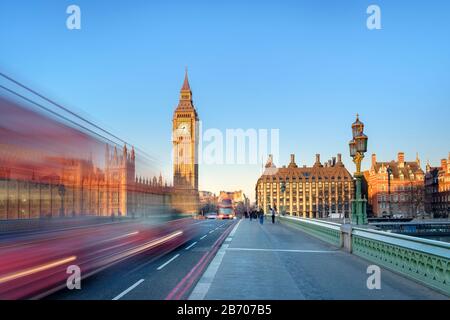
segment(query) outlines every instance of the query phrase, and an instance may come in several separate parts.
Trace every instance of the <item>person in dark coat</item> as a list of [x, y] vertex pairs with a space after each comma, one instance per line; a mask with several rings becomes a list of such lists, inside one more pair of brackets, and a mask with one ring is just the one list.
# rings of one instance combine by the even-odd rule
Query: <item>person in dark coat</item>
[[263, 224], [264, 220], [264, 213], [261, 207], [258, 212], [259, 220], [261, 225]]

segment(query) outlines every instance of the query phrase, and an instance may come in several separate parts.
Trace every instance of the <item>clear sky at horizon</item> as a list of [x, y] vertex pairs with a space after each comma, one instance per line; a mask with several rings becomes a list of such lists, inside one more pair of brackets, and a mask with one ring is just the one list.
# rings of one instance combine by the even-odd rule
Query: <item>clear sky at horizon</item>
[[[90, 1], [86, 0], [58, 1], [3, 0], [0, 4], [0, 70], [44, 93], [159, 158], [163, 175], [171, 178], [171, 121], [184, 75], [184, 69], [187, 65], [194, 101], [205, 129], [280, 129], [280, 165], [289, 163], [289, 153], [295, 153], [298, 165], [313, 165], [315, 153], [321, 153], [323, 161], [341, 152], [349, 171], [355, 170], [347, 152], [355, 113], [360, 114], [369, 138], [369, 151], [363, 167], [367, 168], [372, 152], [384, 161], [395, 159], [398, 151], [405, 151], [407, 159], [414, 159], [418, 151], [424, 165], [428, 158], [434, 166], [450, 152], [450, 19], [450, 1], [330, 1], [237, 1]], [[242, 189], [253, 199], [256, 180], [260, 173], [260, 165], [201, 165], [200, 170], [200, 189], [213, 191]], [[366, 9], [371, 4], [379, 4], [382, 14], [382, 30], [367, 30], [366, 25]], [[66, 29], [66, 7], [72, 4], [80, 5], [82, 16], [81, 30]]]

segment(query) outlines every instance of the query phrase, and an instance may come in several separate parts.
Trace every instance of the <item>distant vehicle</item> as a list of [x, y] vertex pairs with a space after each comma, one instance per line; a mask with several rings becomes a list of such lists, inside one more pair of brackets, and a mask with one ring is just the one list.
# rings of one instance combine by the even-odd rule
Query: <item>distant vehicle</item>
[[224, 199], [219, 203], [218, 207], [218, 211], [217, 218], [220, 219], [231, 219], [235, 218], [235, 211], [234, 211], [231, 199]]
[[208, 213], [205, 215], [206, 219], [217, 219], [217, 213], [213, 212], [209, 212], [211, 213]]
[[328, 215], [329, 218], [334, 219], [339, 219], [344, 218], [344, 214], [340, 213], [332, 213]]

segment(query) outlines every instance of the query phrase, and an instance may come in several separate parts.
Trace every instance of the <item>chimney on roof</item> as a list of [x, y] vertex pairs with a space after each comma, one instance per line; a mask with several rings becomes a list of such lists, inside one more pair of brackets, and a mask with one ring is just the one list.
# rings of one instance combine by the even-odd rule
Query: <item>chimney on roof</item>
[[337, 156], [337, 161], [338, 163], [342, 163], [342, 154], [338, 153]]
[[398, 155], [398, 164], [400, 168], [403, 168], [405, 164], [404, 152], [403, 154], [403, 152], [399, 152]]
[[372, 154], [372, 167], [374, 167], [376, 165], [377, 161], [376, 154]]
[[271, 154], [269, 154], [268, 159], [266, 163], [265, 168], [274, 168], [275, 166], [273, 162], [273, 155]]
[[336, 164], [336, 157], [332, 157], [332, 166], [335, 166]]
[[296, 163], [295, 162], [295, 154], [291, 154], [290, 157], [290, 163], [288, 167], [291, 168], [296, 168], [298, 167]]
[[316, 161], [314, 165], [314, 167], [321, 167], [322, 165], [320, 161], [320, 154], [316, 154]]

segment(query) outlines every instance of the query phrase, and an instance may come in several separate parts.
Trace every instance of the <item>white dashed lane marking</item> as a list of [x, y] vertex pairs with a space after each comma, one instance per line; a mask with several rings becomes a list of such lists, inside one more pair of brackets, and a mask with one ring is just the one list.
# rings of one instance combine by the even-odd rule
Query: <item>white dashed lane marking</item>
[[189, 246], [185, 248], [185, 250], [189, 250], [191, 248], [198, 243], [197, 242], [196, 240], [195, 242], [190, 245]]
[[162, 269], [174, 260], [179, 256], [180, 256], [180, 254], [176, 254], [176, 255], [163, 264], [157, 268], [157, 270], [161, 270]]
[[118, 300], [124, 296], [135, 288], [143, 282], [144, 282], [144, 279], [141, 279], [127, 289], [112, 299], [113, 300]]

